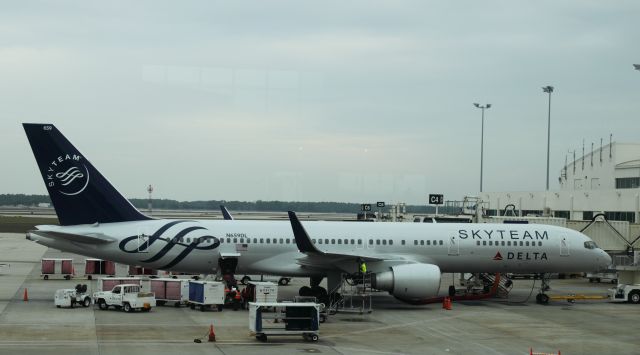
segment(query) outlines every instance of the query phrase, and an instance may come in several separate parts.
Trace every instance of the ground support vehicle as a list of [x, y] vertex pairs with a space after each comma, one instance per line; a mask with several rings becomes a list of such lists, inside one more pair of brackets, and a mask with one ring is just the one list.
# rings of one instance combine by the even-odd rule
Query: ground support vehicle
[[266, 341], [268, 336], [280, 336], [301, 335], [306, 341], [318, 341], [319, 337], [319, 305], [315, 303], [273, 303], [251, 302], [249, 305], [249, 328], [251, 333], [260, 341]]
[[141, 286], [142, 291], [147, 292], [151, 292], [150, 285], [150, 280], [145, 278], [137, 277], [107, 277], [98, 279], [97, 286], [97, 291], [108, 291], [113, 289], [116, 285], [123, 284], [135, 284]]
[[640, 303], [640, 284], [634, 284], [630, 285], [626, 284], [618, 284], [616, 288], [609, 289], [610, 300], [614, 302], [627, 302], [631, 303], [636, 304]]
[[189, 280], [189, 292], [188, 303], [191, 309], [199, 308], [202, 311], [216, 307], [218, 311], [222, 311], [225, 301], [225, 285], [223, 282], [213, 281], [201, 281]]
[[78, 284], [75, 289], [60, 289], [55, 292], [54, 299], [54, 303], [57, 308], [66, 307], [74, 308], [75, 304], [81, 305], [84, 307], [89, 307], [91, 304], [91, 296], [87, 292], [87, 284]]
[[150, 282], [151, 291], [155, 294], [156, 300], [156, 305], [161, 306], [169, 302], [173, 303], [176, 308], [188, 301], [189, 291], [189, 280], [185, 279], [163, 278], [159, 278], [157, 279], [151, 279]]
[[73, 264], [73, 259], [47, 258], [41, 258], [41, 275], [45, 281], [46, 280], [56, 278], [63, 278], [67, 280], [71, 279], [74, 273]]
[[100, 291], [93, 294], [93, 301], [102, 310], [106, 310], [111, 306], [117, 309], [121, 308], [126, 312], [131, 312], [135, 310], [150, 311], [152, 307], [155, 307], [156, 303], [154, 294], [150, 292], [143, 292], [140, 285], [134, 284], [121, 284], [116, 286], [110, 291]]
[[617, 273], [614, 271], [612, 272], [588, 273], [586, 274], [586, 278], [588, 278], [590, 283], [596, 282], [599, 283], [603, 281], [607, 281], [613, 284], [617, 284], [618, 282], [618, 277]]
[[245, 275], [240, 278], [240, 282], [244, 285], [247, 285], [250, 281], [273, 282], [277, 282], [279, 285], [284, 286], [288, 285], [292, 279], [290, 277], [286, 277], [266, 275]]

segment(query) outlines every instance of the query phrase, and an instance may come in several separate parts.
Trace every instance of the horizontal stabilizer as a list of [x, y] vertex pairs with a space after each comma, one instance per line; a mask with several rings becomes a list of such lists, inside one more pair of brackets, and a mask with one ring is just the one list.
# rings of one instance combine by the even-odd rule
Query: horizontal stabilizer
[[27, 232], [27, 238], [30, 239], [30, 235], [34, 235], [47, 238], [54, 239], [63, 239], [72, 242], [90, 244], [105, 244], [113, 242], [118, 240], [100, 233], [80, 234], [75, 234], [53, 231], [31, 230]]

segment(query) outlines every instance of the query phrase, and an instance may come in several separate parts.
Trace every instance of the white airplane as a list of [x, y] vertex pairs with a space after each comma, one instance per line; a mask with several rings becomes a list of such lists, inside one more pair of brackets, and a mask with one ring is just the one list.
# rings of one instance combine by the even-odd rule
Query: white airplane
[[144, 215], [131, 205], [52, 124], [23, 124], [26, 133], [61, 225], [41, 225], [27, 233], [27, 239], [55, 249], [147, 268], [210, 274], [268, 274], [295, 277], [310, 277], [314, 292], [327, 292], [317, 286], [326, 276], [329, 290], [333, 290], [342, 282], [342, 273], [355, 273], [362, 262], [366, 263], [374, 288], [387, 291], [400, 300], [415, 304], [435, 296], [439, 293], [442, 273], [460, 272], [475, 273], [538, 273], [595, 271], [611, 264], [611, 257], [586, 236], [574, 230], [546, 225], [395, 223], [369, 223], [314, 221], [300, 222], [294, 212], [289, 212], [289, 221], [211, 220], [178, 220], [154, 219]]

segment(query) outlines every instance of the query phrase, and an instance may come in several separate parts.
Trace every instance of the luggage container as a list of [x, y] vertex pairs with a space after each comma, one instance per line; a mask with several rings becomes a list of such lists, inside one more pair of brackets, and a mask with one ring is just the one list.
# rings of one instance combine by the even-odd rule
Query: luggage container
[[85, 261], [85, 276], [90, 280], [95, 276], [116, 276], [123, 277], [128, 275], [129, 267], [128, 265], [117, 263], [111, 261], [99, 259], [91, 258], [86, 258]]
[[278, 296], [278, 287], [275, 283], [267, 282], [249, 281], [242, 293], [242, 297], [244, 302], [243, 308], [246, 308], [249, 302], [254, 302], [273, 303], [277, 302]]
[[72, 279], [74, 271], [73, 268], [73, 259], [49, 258], [42, 258], [41, 261], [41, 274], [44, 279], [47, 280], [51, 278], [63, 278], [67, 280]]
[[267, 336], [276, 335], [284, 336], [291, 335], [302, 335], [305, 340], [312, 341], [318, 341], [319, 337], [319, 305], [315, 303], [271, 303], [251, 302], [249, 305], [249, 328], [251, 333], [260, 341], [267, 341]]
[[111, 291], [116, 285], [123, 284], [133, 284], [140, 285], [143, 292], [150, 292], [150, 280], [137, 277], [107, 277], [98, 279], [97, 287], [97, 291]]
[[158, 272], [158, 271], [153, 269], [141, 267], [142, 266], [129, 266], [129, 270], [128, 275], [131, 276], [148, 276], [152, 277], [153, 276], [157, 276]]
[[164, 278], [159, 278], [150, 280], [151, 291], [155, 293], [156, 303], [159, 307], [167, 303], [165, 302], [173, 302], [175, 307], [179, 307], [182, 303], [186, 303], [189, 299], [189, 281], [184, 279]]
[[188, 303], [191, 309], [195, 309], [197, 306], [202, 312], [215, 306], [220, 311], [222, 311], [225, 300], [225, 287], [224, 283], [215, 281], [197, 281], [189, 280], [189, 296]]

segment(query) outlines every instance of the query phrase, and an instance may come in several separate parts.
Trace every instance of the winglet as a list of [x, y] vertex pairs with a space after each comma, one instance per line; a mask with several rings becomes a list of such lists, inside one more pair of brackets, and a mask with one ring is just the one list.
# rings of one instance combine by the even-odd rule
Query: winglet
[[297, 246], [300, 252], [305, 253], [321, 253], [315, 246], [312, 242], [309, 236], [296, 215], [294, 211], [288, 211], [289, 218], [292, 226], [293, 232]]
[[224, 205], [220, 205], [220, 207], [224, 220], [232, 220], [234, 219], [230, 213], [229, 212]]

